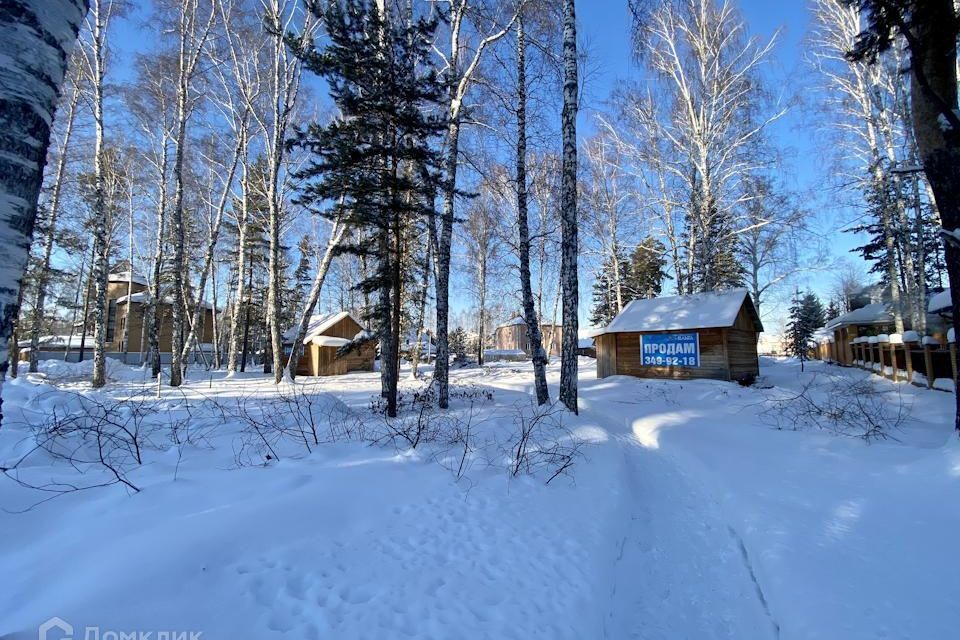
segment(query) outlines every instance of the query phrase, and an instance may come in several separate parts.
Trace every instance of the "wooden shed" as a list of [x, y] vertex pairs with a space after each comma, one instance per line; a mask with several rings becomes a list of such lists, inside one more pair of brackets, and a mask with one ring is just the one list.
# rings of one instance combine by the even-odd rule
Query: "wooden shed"
[[[497, 327], [495, 331], [495, 350], [501, 352], [517, 351], [530, 356], [531, 352], [527, 331], [527, 326], [522, 316], [516, 315], [507, 322]], [[562, 337], [562, 325], [541, 322], [540, 327], [543, 346], [548, 356], [560, 356]]]
[[[298, 361], [297, 374], [307, 376], [320, 376], [341, 375], [353, 371], [373, 371], [376, 354], [376, 341], [364, 339], [365, 329], [349, 312], [315, 315], [311, 318], [304, 344], [304, 352]], [[341, 348], [352, 346], [345, 353], [341, 353]]]
[[704, 378], [723, 380], [746, 380], [759, 374], [757, 340], [763, 328], [751, 298], [745, 289], [631, 301], [608, 326], [595, 334], [598, 377], [603, 378], [614, 375], [628, 375], [640, 377], [681, 379]]

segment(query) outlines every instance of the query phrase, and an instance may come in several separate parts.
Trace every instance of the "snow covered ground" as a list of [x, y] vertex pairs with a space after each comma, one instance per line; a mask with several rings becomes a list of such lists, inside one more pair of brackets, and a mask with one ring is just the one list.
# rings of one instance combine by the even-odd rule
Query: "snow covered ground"
[[[300, 380], [286, 398], [311, 398], [321, 423], [332, 420], [336, 441], [309, 448], [274, 440], [274, 457], [243, 428], [239, 407], [263, 425], [282, 413], [276, 388], [256, 375], [194, 377], [182, 391], [154, 388], [139, 370], [113, 365], [106, 391], [91, 392], [78, 365], [46, 363], [40, 375], [24, 375], [3, 385], [5, 422], [0, 432], [0, 466], [9, 466], [32, 450], [30, 425], [131, 397], [151, 412], [140, 423], [148, 443], [128, 477], [139, 493], [121, 484], [51, 496], [0, 477], [0, 638], [36, 638], [38, 625], [56, 615], [79, 630], [92, 625], [104, 632], [202, 632], [202, 638], [491, 638], [800, 639], [951, 638], [960, 626], [960, 566], [953, 542], [960, 525], [960, 446], [951, 433], [953, 396], [818, 363], [763, 360], [761, 383], [753, 389], [712, 381], [654, 381], [617, 377], [597, 381], [591, 360], [581, 359], [581, 416], [563, 419], [568, 434], [585, 443], [571, 470], [547, 484], [550, 468], [512, 479], [507, 470], [518, 415], [530, 416], [531, 373], [526, 363], [501, 363], [451, 372], [459, 390], [451, 415], [471, 418], [473, 445], [458, 481], [461, 446], [443, 438], [416, 448], [357, 440], [358, 415], [375, 437], [378, 422], [368, 406], [380, 383], [375, 373]], [[859, 403], [885, 419], [900, 419], [887, 438], [866, 440], [808, 426], [801, 393], [820, 407]], [[89, 469], [85, 474], [41, 451], [15, 471], [24, 482], [93, 485], [110, 475]], [[831, 389], [854, 390], [860, 397], [828, 400]], [[177, 423], [179, 445], [158, 428]], [[554, 398], [559, 368], [549, 369]], [[419, 383], [405, 379], [408, 399]]]

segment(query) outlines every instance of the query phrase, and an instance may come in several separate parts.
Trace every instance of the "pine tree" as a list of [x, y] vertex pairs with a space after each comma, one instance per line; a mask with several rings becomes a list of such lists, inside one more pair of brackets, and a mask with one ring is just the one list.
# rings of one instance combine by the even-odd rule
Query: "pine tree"
[[313, 123], [297, 135], [297, 144], [311, 152], [313, 156], [298, 176], [306, 182], [299, 201], [317, 208], [325, 202], [339, 203], [320, 212], [361, 232], [352, 236], [364, 240], [346, 243], [341, 249], [367, 259], [372, 269], [357, 285], [363, 293], [376, 296], [377, 302], [366, 314], [380, 340], [382, 393], [387, 400], [387, 415], [395, 417], [399, 363], [399, 349], [403, 301], [405, 230], [417, 217], [433, 215], [433, 196], [438, 186], [438, 155], [429, 143], [443, 131], [443, 122], [429, 112], [437, 107], [443, 85], [433, 69], [420, 67], [416, 62], [427, 60], [437, 24], [435, 20], [392, 20], [387, 7], [370, 0], [349, 0], [343, 3], [313, 4], [310, 9], [323, 21], [330, 41], [320, 50], [302, 48], [297, 51], [306, 68], [326, 79], [341, 116], [325, 126]]
[[647, 236], [634, 250], [630, 257], [624, 284], [625, 299], [624, 303], [634, 299], [646, 299], [658, 297], [662, 290], [663, 281], [670, 277], [666, 270], [667, 261], [665, 245], [658, 239], [652, 236]]
[[614, 275], [610, 266], [609, 262], [605, 262], [597, 272], [593, 286], [591, 314], [589, 320], [592, 325], [596, 327], [606, 326], [617, 314], [617, 303], [613, 285]]
[[786, 339], [788, 353], [797, 357], [801, 363], [801, 371], [813, 345], [812, 341], [814, 333], [825, 323], [825, 314], [822, 303], [814, 293], [807, 293], [801, 297], [798, 291], [790, 308], [789, 313], [790, 320], [787, 326]]
[[450, 339], [450, 348], [454, 355], [457, 362], [465, 362], [468, 348], [468, 342], [466, 332], [462, 327], [458, 326], [451, 334]]
[[834, 319], [838, 317], [841, 313], [840, 309], [835, 299], [831, 298], [825, 311], [824, 316], [825, 321], [829, 321]]

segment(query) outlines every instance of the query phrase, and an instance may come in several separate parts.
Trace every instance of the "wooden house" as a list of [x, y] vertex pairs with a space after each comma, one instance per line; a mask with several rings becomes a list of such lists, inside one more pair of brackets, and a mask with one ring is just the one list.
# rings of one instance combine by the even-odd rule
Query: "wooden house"
[[337, 313], [314, 315], [310, 320], [304, 343], [304, 352], [298, 361], [297, 374], [307, 376], [321, 376], [340, 375], [353, 371], [373, 371], [376, 354], [376, 342], [365, 338], [369, 335], [361, 324], [348, 312]]
[[764, 330], [749, 293], [745, 289], [660, 298], [633, 300], [605, 328], [595, 332], [598, 378], [616, 375], [679, 379], [708, 378], [722, 380], [748, 380], [759, 374], [757, 346], [759, 334]]
[[[133, 364], [138, 364], [148, 347], [148, 337], [149, 329], [144, 326], [150, 295], [147, 279], [135, 273], [109, 273], [106, 291], [106, 317], [105, 356]], [[94, 347], [92, 322], [88, 322], [86, 338], [81, 338], [82, 326], [79, 322], [74, 335], [42, 336], [38, 351], [38, 359], [50, 358], [76, 360], [80, 357], [79, 349], [82, 343], [85, 353], [84, 357], [89, 357]], [[156, 311], [159, 321], [158, 344], [162, 362], [169, 363], [172, 346], [172, 304], [169, 296], [163, 296], [157, 306]], [[200, 318], [199, 342], [207, 349], [212, 348], [214, 328], [214, 311], [212, 305], [204, 301], [204, 310]], [[30, 339], [19, 342], [22, 360], [29, 360]]]
[[[532, 355], [527, 334], [527, 326], [522, 316], [518, 315], [496, 328], [494, 338], [494, 351], [498, 353], [507, 353], [514, 352], [518, 354]], [[549, 356], [559, 356], [561, 351], [562, 333], [562, 326], [547, 322], [541, 322], [540, 326], [543, 347]]]
[[[147, 341], [149, 329], [144, 327], [144, 323], [150, 298], [147, 281], [134, 273], [132, 283], [127, 272], [109, 275], [107, 291], [107, 321], [106, 350], [109, 352], [138, 354], [147, 349]], [[156, 308], [159, 320], [158, 344], [161, 354], [169, 354], [172, 348], [172, 301], [169, 295], [162, 296]], [[214, 338], [214, 311], [211, 304], [203, 301], [204, 310], [200, 316], [199, 343], [210, 346]], [[193, 309], [187, 308], [188, 315], [192, 315]]]

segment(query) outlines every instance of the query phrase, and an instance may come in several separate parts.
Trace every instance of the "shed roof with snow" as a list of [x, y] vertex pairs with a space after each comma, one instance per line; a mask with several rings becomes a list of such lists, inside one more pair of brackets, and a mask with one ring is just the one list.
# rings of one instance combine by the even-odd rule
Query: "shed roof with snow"
[[689, 295], [633, 300], [604, 328], [594, 332], [594, 335], [613, 333], [636, 332], [679, 331], [707, 328], [723, 328], [733, 326], [742, 308], [747, 304], [754, 317], [757, 332], [763, 332], [763, 327], [747, 291], [742, 289], [726, 291], [698, 293]]
[[928, 305], [928, 312], [933, 314], [940, 313], [949, 313], [951, 308], [951, 288], [946, 288], [946, 289], [931, 296]]
[[888, 324], [893, 322], [893, 315], [887, 303], [873, 303], [841, 315], [827, 322], [825, 326], [829, 329], [833, 329], [841, 326], [879, 324]]
[[617, 375], [679, 379], [706, 378], [725, 380], [751, 379], [759, 373], [757, 342], [763, 327], [749, 293], [742, 289], [631, 301], [606, 327], [595, 332], [598, 364], [598, 377]]

